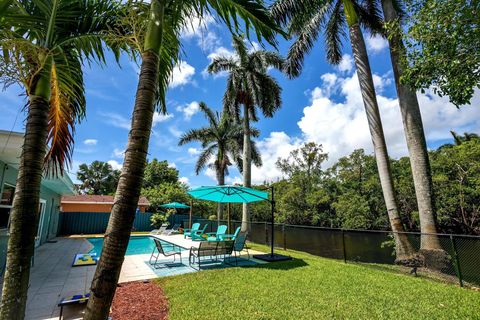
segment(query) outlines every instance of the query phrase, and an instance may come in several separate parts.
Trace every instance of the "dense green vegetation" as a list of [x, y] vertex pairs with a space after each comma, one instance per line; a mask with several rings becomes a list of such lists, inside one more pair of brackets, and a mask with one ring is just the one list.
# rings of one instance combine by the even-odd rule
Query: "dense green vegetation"
[[[307, 145], [298, 151], [294, 151], [289, 159], [279, 159], [278, 166], [286, 174], [286, 178], [274, 183], [277, 203], [277, 221], [292, 224], [299, 224], [338, 228], [371, 229], [389, 229], [389, 225], [374, 157], [366, 154], [363, 150], [356, 150], [348, 156], [342, 158], [329, 169], [322, 168], [327, 155], [322, 153], [318, 146]], [[435, 202], [439, 231], [449, 233], [480, 234], [480, 171], [480, 139], [476, 136], [467, 133], [466, 137], [457, 137], [454, 144], [445, 145], [429, 153], [431, 162], [435, 198]], [[408, 157], [391, 160], [393, 177], [402, 220], [408, 231], [419, 231], [419, 221], [410, 165]], [[269, 220], [268, 203], [253, 205], [253, 219], [260, 221]]]
[[[480, 312], [477, 306], [480, 302], [480, 296], [477, 292], [423, 278], [404, 275], [394, 271], [397, 267], [385, 268], [373, 265], [345, 264], [339, 261], [322, 258], [299, 252], [287, 251], [294, 259], [290, 261], [249, 267], [209, 270], [177, 276], [161, 278], [157, 280], [167, 296], [169, 303], [169, 319], [359, 319], [475, 319], [480, 317]], [[254, 249], [267, 251], [266, 247], [255, 245]]]
[[77, 172], [77, 178], [81, 183], [76, 186], [77, 191], [84, 194], [101, 195], [111, 195], [115, 192], [118, 182], [120, 174], [120, 170], [114, 170], [110, 164], [102, 161], [94, 161], [90, 164], [81, 164]]
[[457, 105], [469, 104], [476, 89], [480, 88], [480, 13], [480, 1], [453, 0], [407, 0], [407, 7], [408, 16], [405, 20], [408, 32], [404, 35], [409, 49], [406, 63], [408, 67], [401, 80], [416, 89], [425, 89], [432, 88], [437, 94], [448, 96], [451, 102]]

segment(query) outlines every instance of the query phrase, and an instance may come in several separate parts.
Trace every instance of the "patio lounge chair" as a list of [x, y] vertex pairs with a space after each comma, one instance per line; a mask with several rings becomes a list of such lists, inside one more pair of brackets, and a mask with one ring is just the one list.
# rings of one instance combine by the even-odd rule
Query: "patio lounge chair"
[[207, 241], [220, 241], [224, 240], [223, 236], [224, 236], [227, 230], [227, 226], [225, 225], [219, 225], [216, 232], [206, 233], [208, 236]]
[[232, 234], [226, 234], [222, 235], [223, 240], [235, 240], [239, 233], [240, 233], [241, 227], [237, 227], [234, 233]]
[[204, 240], [203, 234], [204, 235], [206, 230], [208, 226], [208, 224], [205, 224], [203, 228], [203, 229], [200, 230], [200, 229], [194, 232], [192, 230], [191, 235], [192, 242], [193, 241], [200, 241]]
[[163, 232], [162, 235], [169, 235], [178, 233], [178, 230], [181, 226], [181, 224], [176, 224], [170, 229], [168, 229]]
[[[247, 232], [243, 232], [245, 233], [239, 233], [237, 237], [235, 239], [233, 247], [233, 253], [235, 260], [235, 265], [238, 265], [238, 256], [240, 256], [240, 252], [246, 249], [248, 260], [250, 260], [250, 256], [249, 253], [247, 245], [246, 247]], [[237, 253], [238, 251], [238, 255], [237, 257]]]
[[[174, 245], [173, 250], [167, 251], [165, 251], [162, 245], [162, 242], [158, 239], [153, 239], [155, 244], [155, 246], [152, 252], [151, 256], [149, 260], [149, 263], [155, 267], [153, 268], [160, 268], [156, 266], [159, 265], [158, 260], [161, 255], [168, 257], [173, 256], [174, 258], [173, 262], [177, 261], [176, 260], [176, 255], [180, 255], [180, 263], [181, 261], [181, 254], [179, 251], [175, 251], [175, 247]], [[152, 263], [153, 258], [154, 259], [156, 260]]]
[[233, 249], [234, 245], [234, 241], [216, 241], [210, 242], [206, 241], [200, 243], [199, 247], [191, 247], [189, 254], [189, 262], [190, 266], [194, 268], [193, 265], [198, 264], [198, 270], [200, 270], [202, 262], [209, 261], [217, 262], [219, 257], [223, 257], [222, 258], [224, 262], [227, 256], [231, 256]]
[[184, 238], [186, 239], [187, 237], [191, 237], [192, 232], [197, 231], [200, 227], [200, 223], [193, 223], [191, 228], [189, 229], [184, 229]]
[[155, 229], [150, 232], [151, 235], [159, 235], [163, 233], [167, 229], [168, 225], [169, 224], [162, 224], [159, 229]]

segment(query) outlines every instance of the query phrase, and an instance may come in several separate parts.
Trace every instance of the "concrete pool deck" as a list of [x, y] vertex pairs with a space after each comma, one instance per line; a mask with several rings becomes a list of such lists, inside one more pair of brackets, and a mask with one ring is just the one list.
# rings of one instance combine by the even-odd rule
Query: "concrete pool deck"
[[[72, 261], [75, 254], [88, 252], [93, 246], [83, 237], [70, 237], [68, 238], [55, 238], [55, 243], [47, 243], [36, 249], [35, 254], [34, 265], [31, 270], [25, 320], [37, 320], [58, 319], [60, 308], [56, 305], [63, 297], [78, 294], [88, 293], [96, 266], [71, 267]], [[154, 269], [149, 263], [150, 254], [129, 255], [125, 257], [120, 276], [119, 283], [150, 279], [193, 272], [198, 271], [188, 266], [188, 250], [183, 250], [182, 255], [182, 262], [173, 264], [173, 258], [159, 259], [160, 263], [166, 263], [164, 268]], [[83, 319], [84, 305], [72, 305], [64, 308], [64, 319]], [[166, 239], [170, 241], [184, 239], [180, 234]], [[189, 239], [181, 244], [188, 246]], [[250, 255], [257, 253], [250, 249]]]

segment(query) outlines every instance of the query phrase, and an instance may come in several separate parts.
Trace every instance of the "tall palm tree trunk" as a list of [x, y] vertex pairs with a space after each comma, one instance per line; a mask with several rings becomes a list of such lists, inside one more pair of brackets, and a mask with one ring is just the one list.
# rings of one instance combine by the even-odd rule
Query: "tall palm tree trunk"
[[[401, 61], [402, 57], [405, 53], [405, 48], [401, 39], [397, 33], [388, 37], [391, 58], [395, 81], [406, 139], [409, 152], [412, 171], [419, 213], [421, 232], [428, 233], [437, 233], [433, 205], [433, 190], [429, 159], [421, 115], [417, 97], [415, 91], [400, 83], [400, 79], [403, 73], [403, 67]], [[399, 18], [391, 0], [383, 0], [382, 4], [385, 20], [387, 22], [396, 22]], [[438, 237], [429, 235], [422, 235], [421, 242], [421, 249], [426, 250], [441, 249]]]
[[[243, 125], [244, 129], [243, 138], [243, 173], [244, 187], [251, 188], [251, 149], [250, 134], [249, 111], [249, 107], [246, 102], [244, 105], [244, 114]], [[249, 220], [250, 222], [249, 208], [247, 203], [242, 203], [242, 220], [241, 231], [245, 232], [249, 230]]]
[[46, 152], [46, 144], [49, 107], [48, 98], [40, 96], [31, 96], [25, 134], [17, 180], [14, 200], [11, 215], [5, 276], [3, 286], [0, 319], [23, 319], [25, 311], [29, 281], [29, 276], [34, 247], [35, 237], [38, 223], [39, 201], [40, 188], [43, 170], [43, 162]]
[[149, 23], [145, 41], [145, 45], [136, 96], [131, 128], [125, 154], [124, 164], [116, 192], [115, 198], [106, 232], [102, 253], [91, 286], [92, 295], [88, 303], [84, 319], [89, 320], [97, 319], [102, 320], [107, 318], [115, 292], [124, 257], [128, 244], [140, 193], [146, 161], [154, 111], [154, 106], [159, 70], [159, 55], [162, 39], [162, 33], [164, 9], [164, 1], [154, 0], [151, 4], [151, 19]]
[[380, 115], [369, 61], [364, 40], [363, 35], [358, 22], [349, 25], [350, 38], [360, 86], [374, 149], [375, 156], [383, 193], [392, 230], [395, 238], [396, 246], [397, 261], [401, 261], [409, 258], [414, 252], [413, 248], [409, 242], [406, 235], [401, 233], [404, 229], [399, 214], [393, 184], [388, 153], [387, 149]]
[[14, 201], [10, 217], [10, 224], [5, 277], [3, 283], [0, 319], [11, 320], [24, 318], [32, 256], [34, 252], [34, 244], [37, 231], [39, 207], [39, 198], [44, 161], [46, 153], [46, 143], [48, 131], [48, 125], [51, 67], [52, 59], [48, 57], [34, 89], [29, 95], [29, 107], [25, 133], [16, 185]]
[[[217, 170], [216, 175], [217, 173], [217, 182], [219, 186], [225, 185], [225, 168], [222, 163], [218, 169]], [[218, 203], [217, 208], [217, 226], [219, 226], [223, 217], [223, 205], [222, 203]]]

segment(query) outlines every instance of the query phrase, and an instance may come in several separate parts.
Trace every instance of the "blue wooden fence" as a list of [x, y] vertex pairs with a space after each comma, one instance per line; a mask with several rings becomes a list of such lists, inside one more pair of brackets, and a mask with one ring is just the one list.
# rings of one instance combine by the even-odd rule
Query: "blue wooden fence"
[[[58, 235], [83, 234], [100, 234], [105, 232], [109, 220], [110, 212], [61, 212], [60, 217], [59, 230]], [[133, 228], [134, 231], [150, 231], [154, 228], [151, 225], [150, 218], [153, 213], [140, 213], [136, 212]], [[189, 215], [175, 214], [170, 216], [168, 220], [169, 220], [170, 225], [179, 224], [183, 225], [183, 221], [188, 219]], [[199, 217], [194, 216], [194, 220]]]

